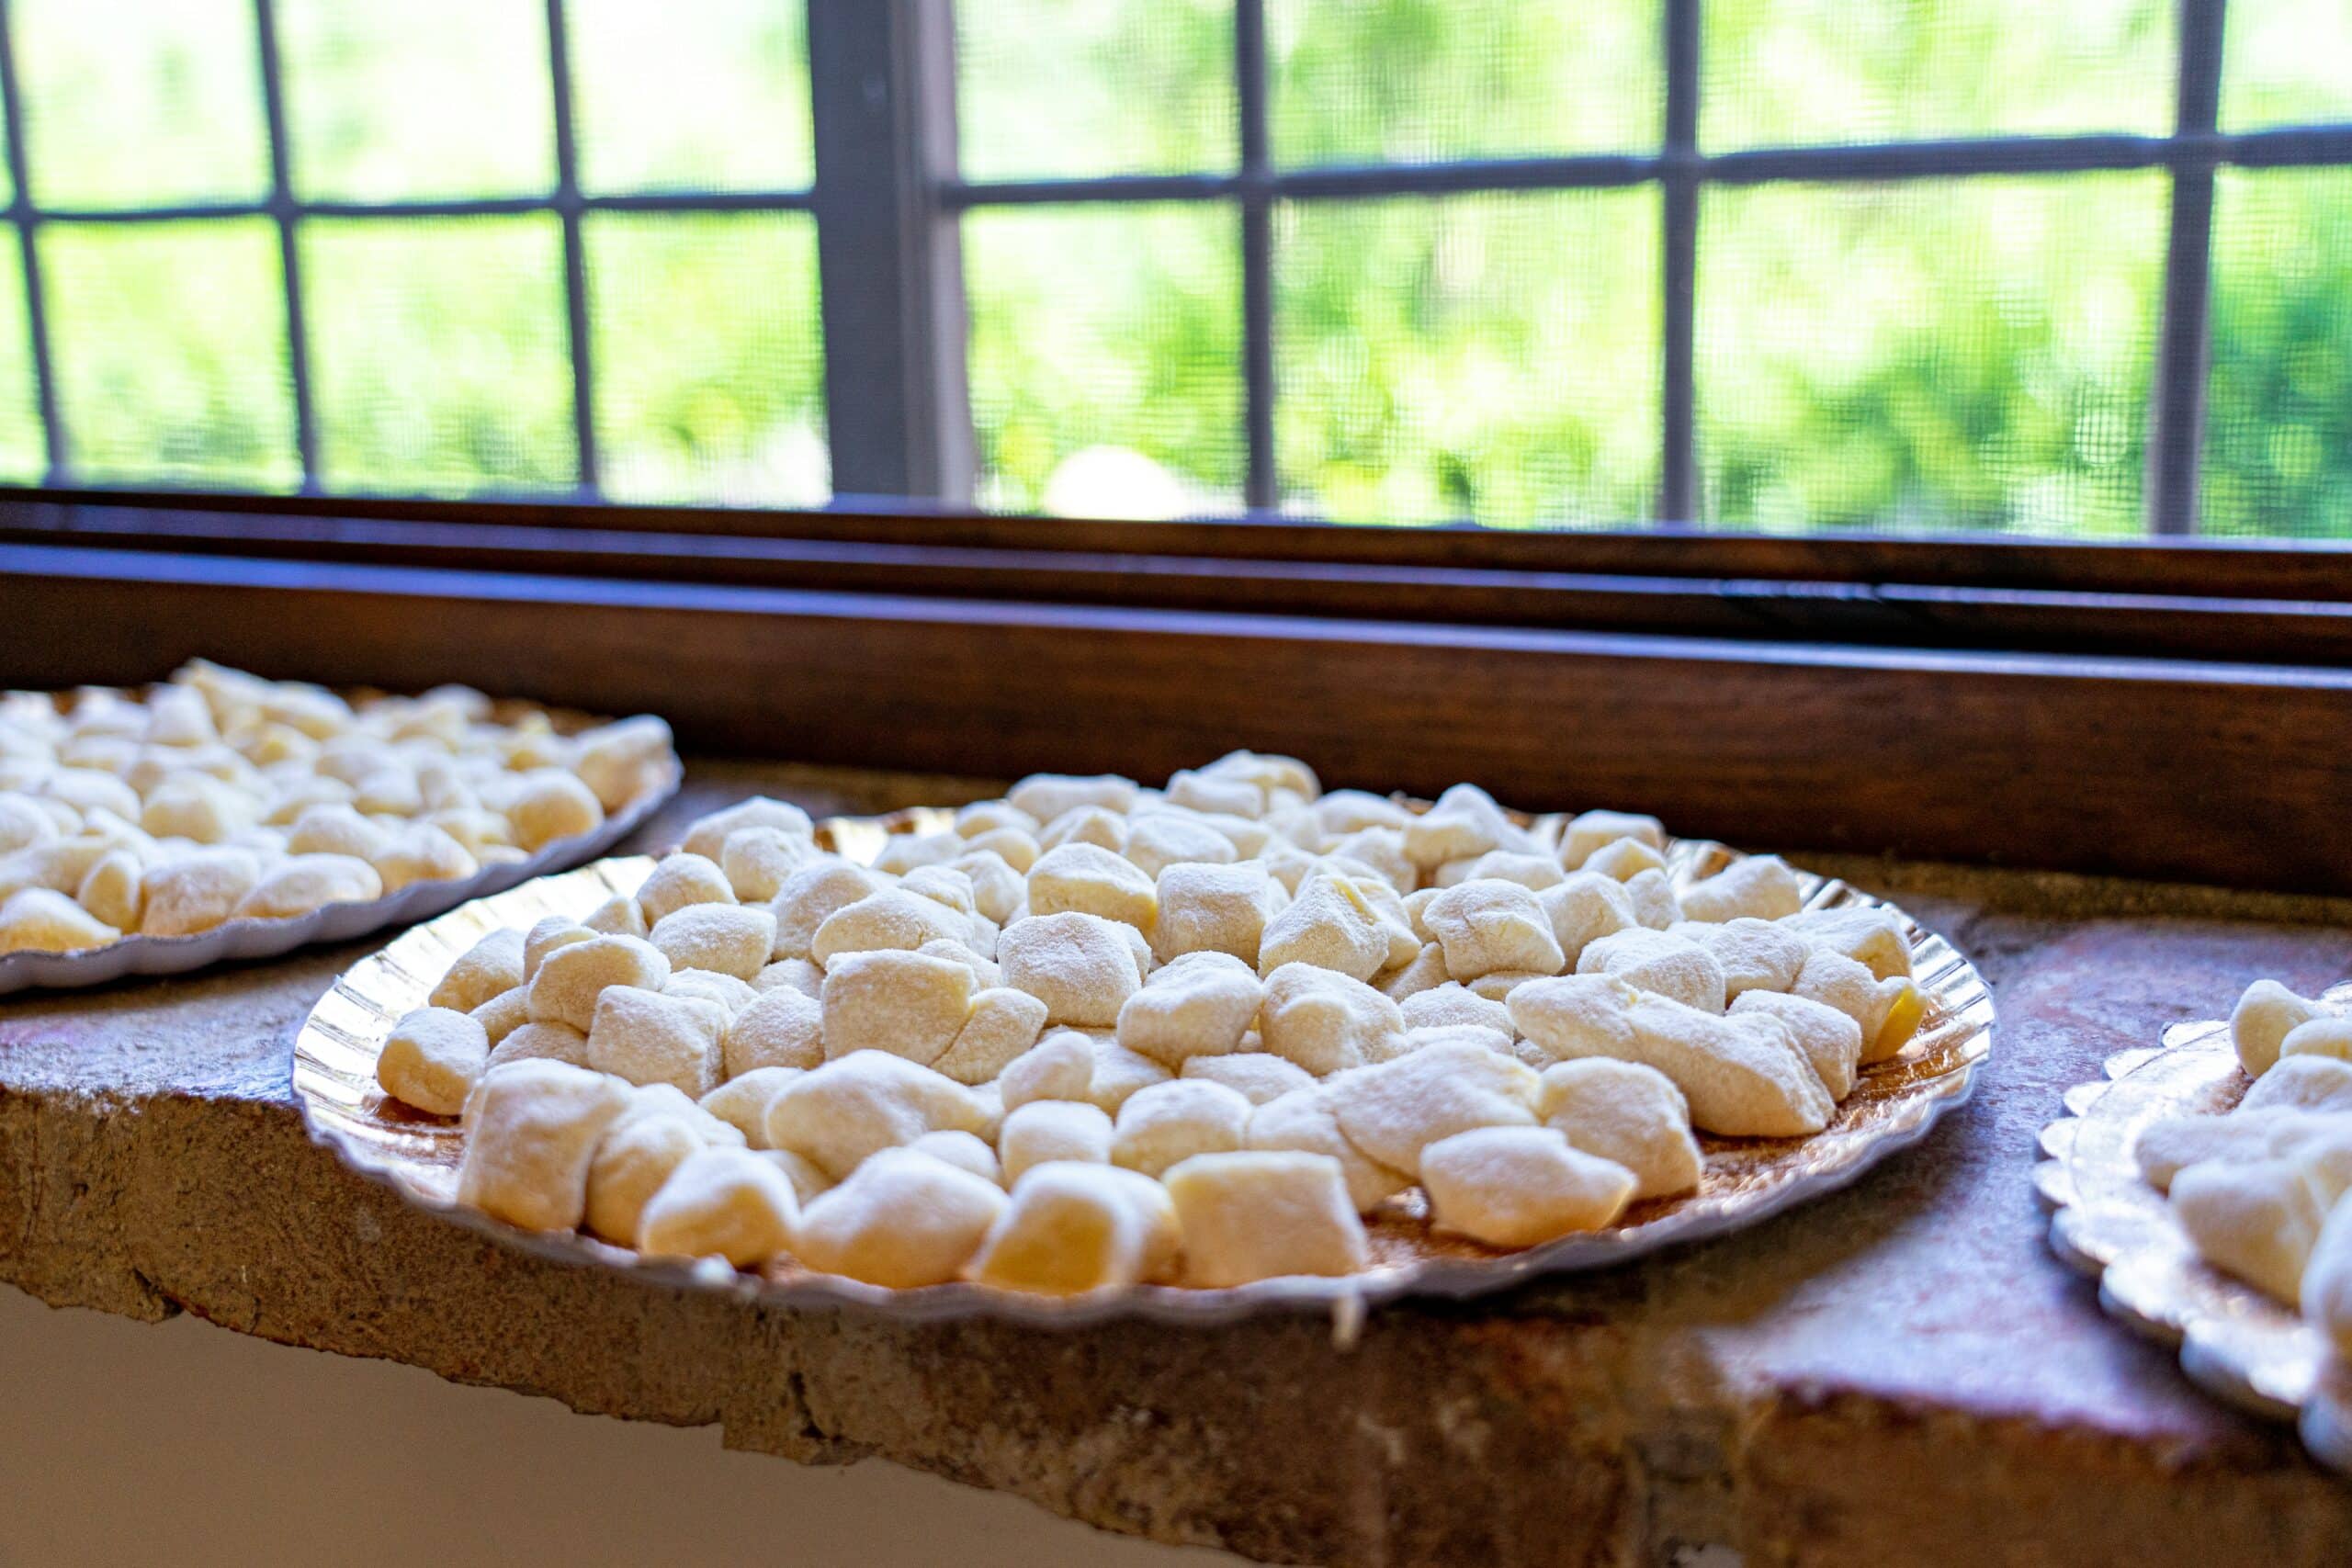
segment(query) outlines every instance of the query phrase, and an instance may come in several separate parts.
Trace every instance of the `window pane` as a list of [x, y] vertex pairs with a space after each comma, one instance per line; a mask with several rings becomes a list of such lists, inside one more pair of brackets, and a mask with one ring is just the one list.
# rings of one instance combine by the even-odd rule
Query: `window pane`
[[2344, 537], [2352, 535], [2352, 169], [2222, 172], [2216, 195], [2211, 362], [2202, 496], [2203, 528], [2216, 534]]
[[2352, 119], [2352, 10], [2340, 0], [2233, 0], [2227, 11], [2222, 122], [2226, 129], [2245, 130], [2271, 125]]
[[256, 36], [249, 0], [17, 0], [10, 9], [25, 103], [27, 149], [36, 197], [51, 206], [98, 208], [187, 201], [255, 199], [268, 188], [268, 157], [258, 88]]
[[26, 311], [21, 257], [12, 232], [0, 234], [0, 480], [22, 483], [40, 482], [46, 470], [46, 455], [38, 406]]
[[700, 217], [603, 214], [586, 220], [594, 321], [596, 405], [604, 490], [617, 500], [801, 505], [823, 502], [830, 495], [813, 220], [798, 214]]
[[567, 488], [577, 481], [577, 459], [563, 298], [560, 229], [553, 218], [534, 216], [448, 221], [314, 220], [302, 225], [301, 248], [312, 370], [317, 386], [322, 480], [334, 489], [395, 492]]
[[2139, 532], [2152, 355], [2168, 209], [2165, 176], [2137, 173], [2037, 180], [1984, 178], [1855, 187], [1774, 186], [1709, 191], [1703, 198], [1699, 257], [1698, 390], [1704, 514], [1725, 526], [1771, 528], [1998, 529], [2052, 536]]
[[1606, 192], [1295, 205], [1279, 214], [1277, 258], [1278, 444], [1286, 505], [1347, 521], [1421, 523], [1464, 519], [1504, 526], [1640, 521], [1652, 508], [1659, 446], [1658, 204], [1654, 191]]
[[534, 0], [279, 0], [295, 183], [301, 195], [313, 199], [367, 200], [543, 194], [553, 185], [552, 119], [545, 8]]
[[1226, 171], [1238, 160], [1231, 0], [963, 0], [956, 10], [961, 167], [973, 179], [1087, 175], [1111, 173]]
[[62, 412], [74, 474], [100, 481], [183, 481], [272, 489], [292, 487], [300, 479], [287, 361], [281, 274], [274, 229], [264, 220], [142, 225], [51, 225], [41, 231], [40, 249]]
[[2062, 7], [2033, 0], [1720, 0], [1704, 7], [1702, 140], [1708, 147], [1852, 141], [1998, 133], [2170, 130], [2174, 111], [2176, 55], [2172, 0], [2070, 0]]
[[969, 380], [981, 468], [980, 498], [984, 505], [1077, 514], [1163, 516], [1238, 507], [1243, 473], [1238, 220], [1223, 205], [978, 210], [964, 220], [965, 265], [970, 315]]
[[582, 188], [601, 193], [660, 188], [797, 189], [814, 181], [806, 36], [807, 0], [701, 0], [688, 15], [636, 0], [571, 0], [567, 27], [573, 65]]
[[1657, 0], [1271, 0], [1268, 9], [1272, 139], [1275, 158], [1288, 164], [1394, 162], [1656, 148], [1662, 130], [1661, 24]]

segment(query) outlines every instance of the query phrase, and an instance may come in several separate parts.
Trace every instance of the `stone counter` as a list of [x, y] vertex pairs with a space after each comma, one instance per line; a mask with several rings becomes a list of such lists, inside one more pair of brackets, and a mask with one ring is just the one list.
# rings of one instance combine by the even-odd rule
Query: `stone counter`
[[[1277, 1560], [1355, 1563], [1663, 1563], [1681, 1543], [1734, 1544], [1751, 1564], [2338, 1563], [2352, 1551], [2352, 1490], [2306, 1462], [2290, 1434], [2222, 1409], [2098, 1312], [2093, 1289], [2052, 1258], [2030, 1183], [2037, 1134], [2067, 1087], [2177, 1019], [2218, 1014], [2257, 975], [2312, 991], [2352, 971], [2352, 904], [1815, 856], [1807, 863], [1893, 896], [1973, 957], [1996, 987], [2002, 1031], [1973, 1102], [1853, 1189], [1730, 1239], [1480, 1303], [1377, 1309], [1350, 1348], [1311, 1316], [1187, 1331], [1138, 1324], [1063, 1332], [980, 1324], [909, 1325], [721, 1300], [525, 1257], [406, 1207], [309, 1143], [288, 1089], [290, 1034], [363, 943], [195, 976], [0, 999], [0, 1276], [42, 1300], [155, 1319], [182, 1310], [266, 1339], [416, 1364], [455, 1380], [545, 1394], [581, 1410], [680, 1425], [718, 1424], [729, 1445], [814, 1463], [880, 1457], [1018, 1495], [1105, 1528]], [[667, 842], [687, 818], [757, 786], [825, 813], [969, 797], [978, 783], [708, 764], [644, 838]]]

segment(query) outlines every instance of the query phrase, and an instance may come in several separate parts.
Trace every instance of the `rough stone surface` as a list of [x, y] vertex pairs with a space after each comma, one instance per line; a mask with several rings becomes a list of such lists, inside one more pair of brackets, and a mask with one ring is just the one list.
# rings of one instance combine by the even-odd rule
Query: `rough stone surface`
[[[1973, 1103], [1854, 1190], [1729, 1240], [1480, 1303], [1383, 1308], [1344, 1348], [1323, 1320], [1293, 1316], [1192, 1332], [1134, 1324], [1067, 1333], [983, 1324], [899, 1325], [849, 1312], [763, 1309], [527, 1258], [405, 1207], [307, 1141], [288, 1083], [291, 1032], [362, 943], [200, 976], [0, 1000], [0, 1277], [44, 1300], [155, 1319], [181, 1310], [276, 1341], [421, 1364], [452, 1379], [546, 1394], [578, 1409], [675, 1424], [721, 1424], [729, 1445], [819, 1463], [879, 1456], [1010, 1493], [1105, 1528], [1281, 1561], [1350, 1563], [1633, 1564], [1668, 1562], [1679, 1543], [1726, 1542], [1755, 1565], [2131, 1562], [2141, 1565], [2339, 1562], [2352, 1532], [2352, 1490], [2312, 1468], [2289, 1434], [2222, 1409], [2098, 1312], [2092, 1289], [2050, 1256], [2030, 1184], [2036, 1136], [2065, 1088], [2178, 1018], [2219, 1015], [2260, 974], [2308, 993], [2345, 976], [2352, 906], [1951, 867], [1815, 862], [1903, 900], [1973, 956], [1996, 985], [2003, 1032]], [[820, 815], [986, 794], [978, 783], [708, 764], [642, 841], [669, 843], [689, 818], [753, 788], [789, 795]]]

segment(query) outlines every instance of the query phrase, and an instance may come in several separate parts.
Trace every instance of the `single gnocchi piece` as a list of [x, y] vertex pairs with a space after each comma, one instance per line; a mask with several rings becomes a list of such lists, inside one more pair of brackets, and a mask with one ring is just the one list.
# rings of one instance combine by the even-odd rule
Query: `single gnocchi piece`
[[2334, 1055], [2312, 1053], [2285, 1057], [2250, 1087], [2233, 1114], [2237, 1115], [2269, 1108], [2287, 1108], [2333, 1113], [2352, 1113], [2352, 1064]]
[[[1364, 982], [1389, 966], [1396, 923], [1373, 903], [1359, 879], [1320, 871], [1302, 882], [1293, 900], [1266, 924], [1258, 956], [1260, 974], [1268, 976], [1286, 964], [1306, 964]], [[1417, 954], [1420, 948], [1407, 921], [1400, 932]]]
[[1196, 952], [1221, 952], [1253, 966], [1258, 964], [1266, 926], [1283, 907], [1287, 897], [1261, 863], [1251, 862], [1230, 865], [1188, 862], [1167, 865], [1157, 881], [1158, 918], [1150, 937], [1155, 953], [1162, 963]]
[[1521, 971], [1555, 975], [1566, 963], [1549, 918], [1533, 891], [1516, 882], [1481, 878], [1466, 881], [1438, 894], [1420, 911], [1424, 923], [1442, 947], [1449, 974], [1455, 981], [1467, 981], [1496, 971]]
[[673, 968], [707, 971], [748, 981], [768, 964], [776, 927], [775, 916], [766, 909], [734, 904], [706, 903], [675, 909], [653, 924], [648, 941], [668, 959]]
[[[594, 830], [605, 819], [605, 810], [595, 795], [572, 773], [550, 767], [528, 774], [504, 811], [515, 845], [528, 853], [560, 840], [575, 838]], [[364, 809], [373, 808], [364, 788], [356, 802]], [[422, 807], [419, 798], [410, 809]]]
[[713, 859], [682, 850], [663, 858], [639, 886], [636, 897], [650, 929], [677, 911], [702, 904], [732, 905], [738, 902], [730, 883]]
[[526, 1021], [506, 1032], [492, 1048], [485, 1066], [490, 1071], [511, 1063], [530, 1060], [549, 1060], [582, 1067], [587, 1066], [586, 1032], [564, 1023]]
[[142, 879], [142, 934], [161, 936], [185, 935], [209, 930], [224, 922], [260, 879], [259, 857], [242, 848], [198, 848], [149, 865]]
[[1074, 911], [1124, 923], [1148, 932], [1155, 927], [1158, 911], [1158, 894], [1153, 876], [1125, 856], [1091, 843], [1071, 842], [1046, 851], [1035, 863], [1026, 877], [1027, 904], [1033, 917]]
[[232, 919], [281, 919], [294, 918], [334, 904], [370, 902], [383, 892], [380, 875], [367, 861], [341, 854], [297, 854], [277, 862], [233, 908]]
[[2244, 1069], [2256, 1079], [2267, 1074], [2278, 1059], [2284, 1041], [2292, 1031], [2305, 1023], [2328, 1016], [2327, 1010], [2316, 1001], [2301, 997], [2276, 980], [2265, 978], [2249, 985], [2235, 1005], [2229, 1021], [2232, 1042]]
[[785, 1253], [791, 1247], [799, 1204], [792, 1183], [776, 1165], [746, 1149], [721, 1146], [701, 1149], [688, 1156], [644, 1205], [637, 1235], [638, 1249], [646, 1256], [692, 1258], [717, 1256], [738, 1267], [763, 1263]]
[[1163, 810], [1133, 818], [1124, 854], [1146, 876], [1156, 880], [1169, 866], [1181, 863], [1231, 864], [1241, 858], [1231, 837], [1208, 821], [1188, 812]]
[[630, 1094], [620, 1079], [559, 1062], [532, 1060], [492, 1067], [481, 1080], [470, 1108], [466, 1148], [458, 1176], [458, 1201], [525, 1229], [542, 1232], [577, 1229], [584, 1218], [589, 1166], [605, 1130], [628, 1108]]
[[998, 956], [1004, 984], [1034, 996], [1047, 1006], [1049, 1022], [1095, 1028], [1114, 1028], [1124, 1004], [1142, 987], [1142, 968], [1122, 924], [1076, 910], [1022, 919], [1005, 930], [999, 941]]
[[1192, 1284], [1210, 1288], [1230, 1287], [1283, 1276], [1340, 1276], [1360, 1271], [1369, 1260], [1369, 1243], [1348, 1193], [1338, 1161], [1325, 1155], [1291, 1151], [1245, 1151], [1195, 1156], [1168, 1171], [1163, 1182], [1176, 1213], [1184, 1250], [1184, 1276]]
[[1453, 983], [1447, 968], [1442, 945], [1431, 940], [1405, 965], [1385, 971], [1374, 977], [1374, 987], [1399, 1004], [1424, 992]]
[[2333, 1016], [2324, 1016], [2306, 1021], [2289, 1031], [2280, 1043], [2278, 1066], [2301, 1057], [2315, 1056], [2352, 1062], [2352, 1020]]
[[929, 1067], [949, 1049], [966, 1022], [971, 1008], [973, 989], [971, 971], [951, 961], [897, 949], [843, 954], [829, 965], [822, 992], [823, 1041], [828, 1058], [839, 1059], [859, 1051], [883, 1051]]
[[1727, 980], [1722, 964], [1713, 953], [1687, 937], [1634, 928], [1602, 938], [1588, 945], [1577, 961], [1577, 975], [1604, 975], [1618, 978], [1638, 989], [1662, 996], [1701, 1010], [1721, 1014], [1727, 1006]]
[[1562, 1134], [1577, 1150], [1623, 1168], [1633, 1178], [1632, 1200], [1668, 1197], [1697, 1190], [1703, 1172], [1703, 1157], [1692, 1134], [1687, 1103], [1680, 1090], [1662, 1073], [1639, 1064], [1605, 1058], [1588, 1058], [1553, 1065], [1541, 1074], [1537, 1110], [1545, 1125]]
[[1102, 1034], [1086, 1036], [1092, 1058], [1085, 1099], [1115, 1117], [1130, 1097], [1140, 1090], [1170, 1080], [1174, 1076], [1159, 1063], [1119, 1043], [1114, 1036]]
[[2206, 1261], [2284, 1303], [2300, 1303], [2304, 1271], [2326, 1215], [2304, 1173], [2289, 1158], [2243, 1162], [2207, 1161], [2180, 1169], [2170, 1185], [2169, 1200], [2173, 1213]]
[[937, 1070], [961, 1083], [973, 1086], [991, 1082], [1040, 1041], [1049, 1011], [1044, 1002], [1022, 990], [997, 985], [973, 992], [967, 1014], [944, 1054], [932, 1064]]
[[1371, 1159], [1392, 1169], [1419, 1175], [1420, 1152], [1436, 1141], [1478, 1127], [1535, 1124], [1540, 1079], [1525, 1064], [1472, 1041], [1447, 1040], [1435, 1043], [1385, 1064], [1348, 1075], [1332, 1086], [1334, 1112], [1342, 1134]]
[[1866, 1066], [1893, 1058], [1903, 1051], [1924, 1018], [1924, 1001], [1915, 983], [1906, 976], [1877, 980], [1861, 963], [1824, 949], [1816, 949], [1800, 974], [1792, 994], [1824, 1003], [1853, 1018], [1863, 1034], [1861, 1063]]
[[807, 863], [787, 876], [769, 906], [777, 918], [777, 931], [772, 956], [777, 959], [809, 959], [815, 935], [831, 916], [883, 890], [890, 883], [868, 869], [829, 856]]
[[1267, 978], [1260, 1015], [1261, 1039], [1266, 1051], [1290, 1061], [1317, 1077], [1362, 1066], [1388, 1060], [1403, 1052], [1404, 1016], [1397, 1003], [1369, 986], [1334, 971], [1302, 962], [1279, 966]]
[[1568, 872], [1581, 869], [1595, 852], [1620, 840], [1631, 839], [1662, 853], [1665, 847], [1664, 825], [1655, 817], [1598, 809], [1579, 813], [1563, 827], [1557, 859]]
[[804, 1068], [777, 1066], [755, 1067], [731, 1076], [699, 1100], [699, 1108], [741, 1134], [747, 1146], [760, 1150], [768, 1147], [766, 1114], [775, 1097], [804, 1074]]
[[1304, 1152], [1324, 1156], [1337, 1162], [1350, 1200], [1360, 1213], [1367, 1213], [1413, 1185], [1412, 1177], [1380, 1164], [1355, 1145], [1341, 1130], [1337, 1116], [1337, 1096], [1345, 1080], [1337, 1078], [1299, 1088], [1255, 1108], [1246, 1135], [1247, 1146], [1255, 1150]]
[[1112, 1117], [1096, 1106], [1080, 1101], [1041, 1100], [1023, 1103], [1007, 1112], [999, 1134], [998, 1147], [1003, 1181], [1016, 1189], [1027, 1169], [1052, 1162], [1083, 1162], [1106, 1165], [1110, 1163], [1116, 1132]]
[[997, 1079], [1007, 1112], [1034, 1101], [1073, 1101], [1089, 1100], [1094, 1067], [1093, 1042], [1078, 1031], [1065, 1030], [1052, 1032], [1006, 1066]]
[[711, 1091], [720, 1082], [721, 1036], [727, 1020], [717, 1004], [624, 984], [607, 987], [598, 994], [586, 1040], [587, 1065], [634, 1085], [670, 1084], [694, 1100]]
[[1657, 867], [1639, 871], [1624, 882], [1627, 898], [1634, 909], [1637, 923], [1646, 930], [1664, 931], [1684, 919], [1685, 913], [1667, 873]]
[[1653, 994], [1637, 991], [1611, 976], [1589, 975], [1532, 984], [1514, 994], [1510, 1006], [1520, 1032], [1558, 1061], [1603, 1056], [1646, 1065], [1663, 1072], [1685, 1095], [1695, 1127], [1723, 1134], [1784, 1137], [1810, 1135], [1826, 1125], [1836, 1103], [1781, 1020], [1761, 1011], [1724, 1018]]
[[826, 1060], [823, 1006], [817, 998], [792, 986], [778, 986], [759, 993], [728, 1025], [722, 1042], [722, 1066], [729, 1078], [765, 1068], [810, 1069]]
[[1137, 787], [1134, 781], [1118, 775], [1089, 775], [1035, 774], [1019, 781], [1007, 794], [1007, 803], [1037, 822], [1049, 824], [1068, 811], [1092, 807], [1122, 817], [1136, 805]]
[[648, 942], [632, 938], [594, 936], [554, 948], [538, 964], [529, 985], [529, 1015], [533, 1021], [560, 1022], [585, 1032], [591, 1027], [600, 995], [611, 986], [629, 987], [658, 993], [672, 973], [667, 957]]
[[839, 1181], [874, 1155], [910, 1143], [926, 1133], [950, 1130], [980, 1134], [989, 1128], [988, 1113], [972, 1090], [930, 1069], [887, 1052], [865, 1051], [835, 1059], [793, 1081], [769, 1104], [766, 1125], [768, 1145], [801, 1154]]
[[1430, 1200], [1432, 1224], [1497, 1247], [1528, 1247], [1571, 1234], [1602, 1229], [1616, 1219], [1635, 1190], [1634, 1174], [1614, 1162], [1579, 1150], [1552, 1127], [1497, 1126], [1464, 1131], [1430, 1145], [1421, 1154], [1421, 1179]]
[[1029, 1167], [1013, 1186], [1010, 1201], [992, 1224], [967, 1272], [973, 1280], [1000, 1288], [1053, 1296], [1168, 1280], [1174, 1275], [1181, 1244], [1175, 1207], [1160, 1183], [1135, 1172], [1093, 1162], [1052, 1161]]
[[684, 1117], [657, 1112], [650, 1115], [624, 1115], [606, 1130], [593, 1156], [588, 1175], [584, 1224], [588, 1231], [616, 1244], [634, 1247], [638, 1244], [640, 1220], [648, 1202], [684, 1162], [706, 1147], [705, 1141]]
[[1254, 1106], [1262, 1105], [1298, 1089], [1313, 1088], [1317, 1079], [1287, 1059], [1264, 1052], [1240, 1051], [1227, 1055], [1188, 1057], [1179, 1070], [1179, 1079], [1214, 1082], [1237, 1090]]
[[1783, 918], [1781, 923], [1815, 947], [1827, 949], [1860, 963], [1878, 979], [1907, 977], [1913, 974], [1909, 941], [1901, 920], [1890, 908], [1857, 904], [1841, 907], [1807, 910]]
[[975, 933], [969, 919], [948, 906], [901, 888], [892, 887], [875, 892], [828, 915], [811, 938], [808, 956], [829, 970], [842, 955], [888, 950], [914, 951], [935, 940], [965, 942]]
[[1642, 840], [1628, 837], [1620, 839], [1600, 848], [1588, 857], [1579, 868], [1623, 883], [1631, 882], [1635, 876], [1647, 872], [1664, 872], [1664, 859], [1659, 851]]
[[1736, 861], [1714, 874], [1682, 889], [1679, 899], [1686, 917], [1693, 920], [1720, 923], [1744, 918], [1775, 920], [1798, 914], [1803, 907], [1803, 885], [1794, 871], [1778, 855], [1753, 855]]
[[960, 1277], [1007, 1206], [1006, 1194], [993, 1183], [932, 1156], [907, 1148], [889, 1148], [863, 1162], [845, 1179], [810, 1202], [801, 1215], [793, 1244], [796, 1258], [809, 1269], [886, 1287], [906, 1289], [949, 1282]]
[[1158, 970], [1122, 1006], [1115, 1023], [1119, 1043], [1173, 1071], [1192, 1058], [1233, 1053], [1256, 1021], [1265, 989], [1255, 972], [1242, 961], [1219, 952], [1201, 952], [1183, 955]]
[[24, 951], [62, 953], [103, 946], [119, 938], [122, 931], [96, 917], [69, 896], [47, 887], [22, 887], [0, 902], [0, 953]]
[[1193, 1155], [1227, 1152], [1241, 1148], [1253, 1107], [1238, 1090], [1207, 1081], [1177, 1079], [1145, 1087], [1128, 1097], [1116, 1114], [1113, 1163], [1154, 1178]]
[[537, 921], [524, 935], [522, 948], [523, 958], [522, 976], [526, 983], [535, 977], [546, 956], [557, 948], [573, 942], [588, 940], [599, 933], [561, 915], [552, 915]]
[[1861, 1057], [1862, 1037], [1860, 1026], [1849, 1017], [1819, 1001], [1770, 990], [1751, 990], [1741, 993], [1728, 1010], [1732, 1017], [1761, 1012], [1777, 1018], [1787, 1029], [1791, 1038], [1833, 1099], [1842, 1102], [1855, 1087]]
[[1735, 1000], [1748, 991], [1788, 992], [1795, 983], [1813, 950], [1806, 941], [1782, 922], [1740, 916], [1719, 925], [1691, 919], [1673, 925], [1668, 934], [1690, 939], [1712, 953], [1724, 971], [1726, 998]]
[[578, 737], [573, 767], [607, 813], [615, 812], [636, 798], [658, 789], [674, 774], [677, 766], [672, 733], [666, 722], [652, 715], [638, 715], [588, 730]]
[[458, 1114], [487, 1066], [490, 1044], [484, 1026], [466, 1012], [431, 1006], [409, 1012], [396, 1022], [378, 1057], [376, 1074], [379, 1086], [391, 1097], [429, 1115], [452, 1116]]
[[814, 825], [807, 811], [794, 805], [765, 796], [753, 796], [702, 818], [693, 824], [683, 840], [682, 851], [709, 863], [720, 862], [728, 838], [744, 829], [772, 829], [797, 840], [813, 841]]

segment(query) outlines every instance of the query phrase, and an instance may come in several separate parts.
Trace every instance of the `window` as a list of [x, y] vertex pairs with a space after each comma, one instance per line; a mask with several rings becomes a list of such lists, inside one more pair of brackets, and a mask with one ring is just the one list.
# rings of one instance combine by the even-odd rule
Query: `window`
[[2352, 536], [2352, 120], [2341, 6], [2311, 0], [2096, 0], [2066, 11], [2005, 0], [707, 0], [659, 11], [616, 0], [11, 0], [0, 66], [10, 226], [0, 307], [0, 480], [790, 508], [877, 494], [1010, 512], [1148, 517], [1268, 514], [1347, 523], [1474, 522], [1508, 528], [2289, 537]]

